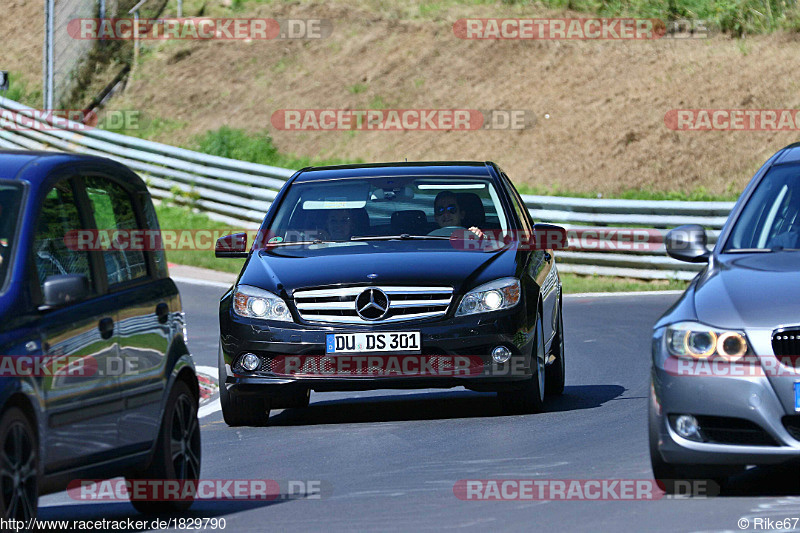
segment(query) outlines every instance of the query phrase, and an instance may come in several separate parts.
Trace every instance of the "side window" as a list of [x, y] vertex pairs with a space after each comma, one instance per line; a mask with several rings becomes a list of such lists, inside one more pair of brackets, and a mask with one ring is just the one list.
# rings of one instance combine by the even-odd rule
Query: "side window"
[[505, 182], [506, 188], [509, 194], [512, 205], [522, 225], [522, 229], [527, 232], [531, 232], [532, 231], [530, 215], [523, 201], [511, 184], [511, 181], [505, 173], [502, 173]]
[[85, 275], [89, 281], [90, 286], [94, 286], [90, 268], [88, 252], [71, 249], [66, 245], [65, 238], [68, 232], [80, 230], [82, 225], [71, 187], [69, 181], [62, 181], [48, 192], [43, 203], [36, 230], [34, 244], [34, 261], [40, 285], [49, 277], [54, 275], [77, 274]]
[[[112, 239], [114, 230], [136, 230], [141, 229], [137, 223], [135, 209], [131, 196], [119, 185], [109, 180], [96, 177], [90, 177], [85, 179], [87, 193], [94, 216], [96, 226], [100, 234], [107, 234]], [[144, 254], [142, 250], [117, 250], [109, 249], [102, 252], [109, 285], [126, 282], [147, 276], [147, 268]]]
[[[148, 192], [142, 191], [139, 196], [140, 200], [140, 204], [143, 208], [144, 217], [147, 227], [146, 229], [151, 232], [155, 232], [159, 231], [160, 227], [155, 209], [151, 198]], [[149, 251], [152, 255], [155, 265], [155, 277], [159, 279], [164, 278], [169, 276], [168, 271], [168, 267], [165, 252], [162, 247]]]

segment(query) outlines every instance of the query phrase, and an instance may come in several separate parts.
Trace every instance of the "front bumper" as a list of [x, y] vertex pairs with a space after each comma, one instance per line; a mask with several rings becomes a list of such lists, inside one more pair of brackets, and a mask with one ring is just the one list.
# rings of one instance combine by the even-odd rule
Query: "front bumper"
[[[790, 428], [800, 428], [800, 414], [787, 407], [786, 382], [800, 381], [800, 377], [784, 376], [777, 378], [760, 375], [737, 376], [733, 375], [675, 375], [674, 368], [666, 364], [667, 354], [664, 347], [663, 330], [656, 331], [653, 341], [652, 387], [649, 402], [649, 420], [652, 442], [664, 461], [671, 464], [724, 465], [765, 465], [800, 459], [800, 440], [792, 435]], [[711, 417], [715, 420], [735, 419], [737, 428], [749, 427], [746, 440], [756, 437], [763, 442], [756, 444], [736, 442], [736, 431], [730, 433], [730, 441], [697, 442], [679, 436], [670, 422], [670, 415], [690, 414], [696, 417]], [[768, 342], [769, 332], [756, 333], [748, 332], [748, 338], [756, 351], [772, 353]], [[800, 432], [794, 431], [794, 435], [800, 436]]]
[[[512, 389], [523, 385], [532, 376], [530, 359], [535, 338], [535, 317], [527, 317], [524, 306], [520, 305], [508, 311], [457, 318], [447, 317], [426, 321], [377, 325], [371, 327], [304, 324], [247, 319], [232, 314], [229, 308], [221, 307], [221, 335], [219, 359], [220, 381], [228, 390], [244, 395], [277, 396], [305, 389], [317, 391], [340, 391], [386, 389], [449, 388], [460, 386], [479, 391], [494, 391]], [[333, 333], [366, 332], [404, 332], [419, 331], [421, 335], [421, 354], [407, 356], [396, 354], [399, 361], [406, 357], [466, 357], [483, 365], [481, 369], [472, 368], [469, 373], [443, 373], [439, 375], [289, 375], [272, 373], [269, 366], [263, 371], [246, 372], [236, 363], [243, 353], [254, 353], [265, 360], [289, 356], [326, 356], [326, 334]], [[499, 344], [508, 347], [513, 355], [505, 364], [494, 363], [490, 351]]]

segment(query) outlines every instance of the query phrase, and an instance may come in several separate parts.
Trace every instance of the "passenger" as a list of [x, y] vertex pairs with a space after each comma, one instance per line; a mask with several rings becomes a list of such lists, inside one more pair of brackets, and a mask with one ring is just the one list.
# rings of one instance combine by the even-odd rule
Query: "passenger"
[[[451, 228], [464, 227], [463, 222], [464, 214], [454, 193], [450, 191], [443, 191], [436, 195], [434, 203], [434, 213], [435, 219], [440, 228], [439, 230], [435, 230], [432, 234], [442, 234], [441, 228]], [[468, 229], [479, 237], [484, 237], [483, 233], [477, 226], [473, 226]]]

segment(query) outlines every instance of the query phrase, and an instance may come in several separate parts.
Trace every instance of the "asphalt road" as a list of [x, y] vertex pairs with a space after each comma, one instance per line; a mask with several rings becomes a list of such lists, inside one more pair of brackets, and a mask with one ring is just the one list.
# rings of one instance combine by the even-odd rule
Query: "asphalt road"
[[[650, 332], [655, 319], [676, 299], [675, 294], [596, 297], [567, 297], [565, 303], [567, 386], [563, 396], [549, 400], [547, 412], [538, 415], [502, 416], [494, 395], [461, 390], [381, 391], [347, 393], [313, 393], [309, 408], [273, 412], [269, 428], [228, 428], [218, 411], [202, 418], [203, 478], [320, 481], [324, 496], [320, 499], [291, 499], [265, 503], [197, 502], [186, 516], [226, 518], [226, 531], [239, 532], [282, 530], [405, 530], [478, 529], [533, 531], [741, 531], [736, 522], [743, 517], [749, 520], [749, 530], [756, 531], [756, 518], [782, 519], [800, 517], [800, 477], [793, 468], [754, 469], [734, 479], [720, 497], [642, 501], [594, 501], [484, 502], [459, 500], [453, 494], [453, 484], [462, 479], [651, 479], [646, 433]], [[220, 287], [180, 283], [192, 349], [198, 365], [216, 364], [218, 325], [216, 315]], [[41, 519], [141, 519], [128, 502], [105, 504], [76, 502], [63, 493], [40, 499]]]

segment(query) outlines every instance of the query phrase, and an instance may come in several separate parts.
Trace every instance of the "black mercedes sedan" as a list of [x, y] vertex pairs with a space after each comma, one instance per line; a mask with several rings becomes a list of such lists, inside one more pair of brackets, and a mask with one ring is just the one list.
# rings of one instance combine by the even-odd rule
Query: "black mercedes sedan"
[[547, 393], [560, 394], [564, 387], [564, 340], [561, 286], [552, 250], [565, 246], [566, 232], [557, 226], [535, 224], [508, 176], [492, 162], [444, 162], [440, 163], [394, 163], [306, 168], [295, 173], [278, 194], [248, 252], [245, 233], [224, 237], [217, 242], [217, 257], [248, 257], [236, 283], [221, 299], [219, 363], [221, 399], [225, 421], [230, 425], [258, 425], [266, 423], [271, 409], [308, 406], [310, 391], [465, 387], [477, 391], [496, 391], [506, 413], [540, 412]]

